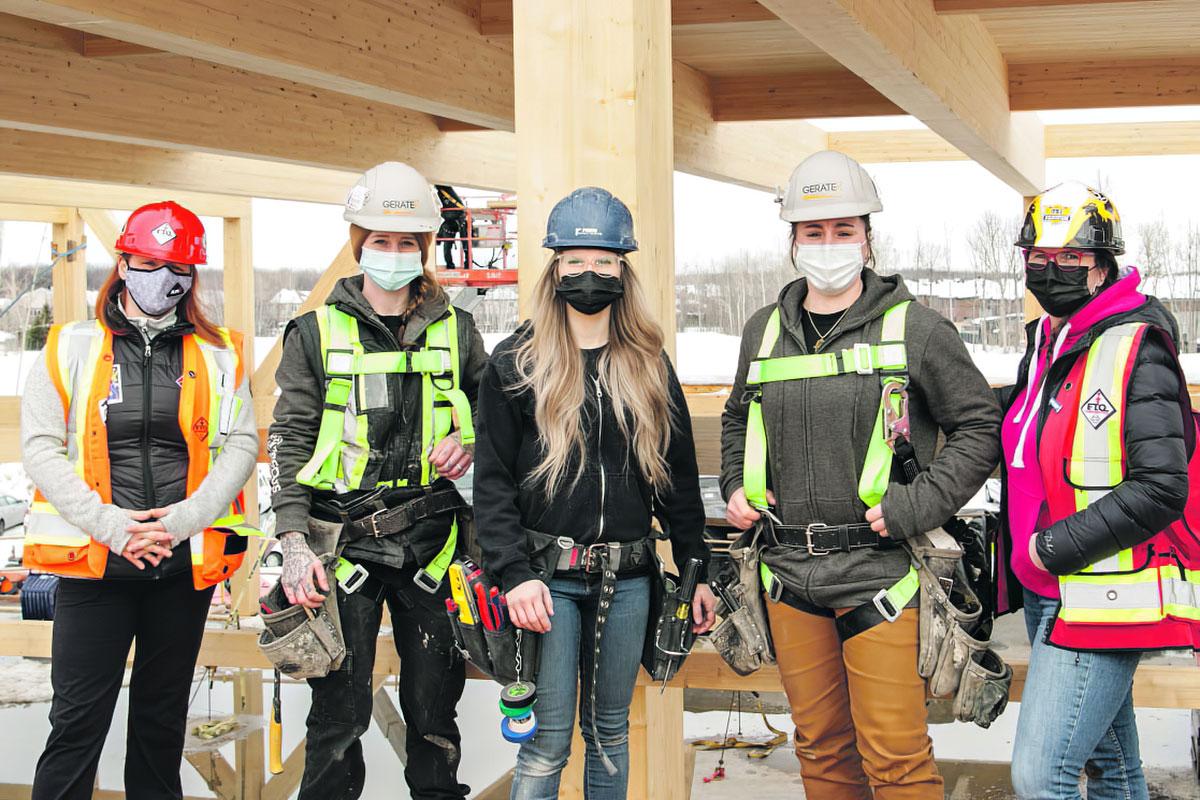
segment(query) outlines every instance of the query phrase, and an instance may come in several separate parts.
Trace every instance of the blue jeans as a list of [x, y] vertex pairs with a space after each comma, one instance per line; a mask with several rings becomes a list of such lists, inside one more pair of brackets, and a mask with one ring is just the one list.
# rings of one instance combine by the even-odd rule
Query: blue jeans
[[1012, 766], [1012, 784], [1020, 800], [1075, 800], [1080, 798], [1079, 777], [1086, 771], [1088, 800], [1148, 800], [1148, 791], [1141, 763], [1132, 697], [1132, 683], [1141, 653], [1073, 652], [1045, 643], [1045, 634], [1057, 614], [1058, 602], [1024, 590], [1025, 616], [1032, 652], [1017, 725]]
[[[552, 800], [559, 796], [560, 775], [570, 755], [578, 684], [582, 736], [585, 742], [584, 793], [586, 800], [625, 800], [629, 769], [628, 736], [629, 709], [638, 673], [648, 614], [650, 583], [647, 575], [619, 579], [603, 632], [598, 662], [592, 657], [600, 581], [573, 576], [552, 578], [549, 583], [554, 609], [550, 632], [542, 636], [536, 712], [539, 727], [536, 735], [520, 747], [509, 800]], [[618, 770], [609, 776], [601, 759], [598, 744]], [[597, 674], [595, 708], [591, 707], [591, 680]], [[599, 743], [593, 733], [593, 716]]]

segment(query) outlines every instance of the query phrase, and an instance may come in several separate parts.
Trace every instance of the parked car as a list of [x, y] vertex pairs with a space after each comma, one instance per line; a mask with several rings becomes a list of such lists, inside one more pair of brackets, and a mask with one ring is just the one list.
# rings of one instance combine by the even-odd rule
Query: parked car
[[9, 530], [23, 525], [25, 517], [29, 509], [29, 503], [7, 495], [0, 495], [0, 536]]

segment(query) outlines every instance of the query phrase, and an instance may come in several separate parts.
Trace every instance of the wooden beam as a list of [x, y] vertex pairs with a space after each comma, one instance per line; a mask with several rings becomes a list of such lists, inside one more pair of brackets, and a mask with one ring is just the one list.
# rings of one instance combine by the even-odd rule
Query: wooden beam
[[[1200, 122], [1179, 121], [1175, 122], [1079, 124], [1044, 126], [1046, 158], [1143, 156], [1152, 155], [1200, 155]], [[828, 134], [829, 147], [849, 155], [862, 163], [915, 162], [965, 160], [967, 156], [930, 130], [883, 130], [876, 131], [835, 132]]]
[[300, 785], [303, 775], [306, 751], [306, 741], [302, 740], [285, 759], [282, 773], [269, 778], [263, 790], [262, 800], [288, 800]]
[[219, 751], [208, 751], [185, 754], [185, 758], [200, 775], [204, 780], [209, 789], [216, 795], [219, 800], [235, 800], [238, 786], [238, 778], [234, 769]]
[[234, 216], [249, 215], [250, 199], [176, 191], [168, 192], [147, 188], [43, 178], [33, 178], [0, 174], [0, 203], [6, 203], [99, 208], [130, 211], [146, 204], [171, 198], [202, 216]]
[[52, 227], [52, 253], [63, 254], [54, 263], [52, 270], [52, 305], [54, 323], [59, 324], [87, 319], [86, 279], [87, 259], [85, 250], [71, 251], [86, 246], [83, 220], [77, 209], [71, 209], [68, 219], [62, 223], [54, 223]]
[[[934, 0], [934, 7], [938, 14], [977, 14], [983, 12], [994, 11], [1031, 10], [1062, 7], [1097, 5], [1119, 3], [1130, 4], [1131, 0]], [[1143, 3], [1148, 0], [1138, 0]]]
[[519, 232], [520, 285], [521, 311], [528, 314], [528, 302], [548, 253], [540, 247], [546, 219], [553, 204], [579, 186], [602, 185], [626, 203], [633, 213], [639, 249], [632, 257], [654, 319], [663, 327], [668, 351], [673, 352], [675, 324], [673, 224], [672, 64], [670, 58], [670, 21], [667, 4], [622, 0], [601, 4], [574, 0], [556, 3], [523, 3], [515, 8], [514, 37], [519, 196], [523, 223]]
[[130, 2], [126, 0], [3, 0], [0, 9], [14, 14], [252, 72], [360, 98], [365, 101], [403, 107], [492, 128], [512, 130], [512, 56], [510, 44], [478, 35], [477, 9], [469, 1], [429, 3], [418, 0], [399, 0], [386, 4], [364, 0], [341, 0], [337, 3], [246, 3], [236, 0]]
[[827, 135], [811, 124], [800, 121], [718, 122], [713, 120], [713, 98], [708, 79], [700, 72], [676, 61], [673, 66], [673, 138], [675, 169], [692, 174], [769, 191], [784, 183], [793, 168], [807, 156], [826, 147]]
[[[429, 116], [259, 74], [253, 74], [189, 58], [112, 60], [79, 58], [63, 40], [61, 28], [0, 13], [0, 126], [163, 148], [284, 161], [296, 164], [359, 171], [386, 160], [404, 160], [432, 180], [463, 186], [510, 190], [516, 185], [513, 135], [496, 131], [441, 134]], [[142, 120], [156, 119], [151, 127]]]
[[754, 75], [717, 78], [713, 80], [713, 119], [724, 121], [742, 120], [801, 119], [853, 116], [902, 115], [904, 111], [851, 71], [842, 69], [782, 75]]
[[122, 58], [152, 56], [162, 56], [164, 51], [120, 40], [85, 32], [82, 34], [81, 55], [91, 58]]
[[79, 210], [84, 222], [92, 231], [95, 237], [89, 246], [103, 248], [111, 258], [115, 261], [117, 255], [115, 244], [119, 235], [120, 229], [108, 211], [100, 209], [91, 209], [85, 208]]
[[1200, 122], [1174, 121], [1143, 123], [1053, 125], [1046, 127], [1046, 154], [1048, 158], [1062, 158], [1086, 156], [1110, 157], [1156, 155], [1200, 155]]
[[[1139, 666], [1134, 682], [1135, 706], [1154, 708], [1200, 708], [1200, 673], [1191, 661], [1181, 661], [1175, 664], [1145, 663]], [[777, 666], [766, 667], [749, 676], [739, 676], [730, 669], [715, 651], [700, 643], [667, 687], [774, 692], [782, 691]], [[210, 629], [205, 632], [197, 664], [202, 666], [217, 665], [228, 668], [271, 669], [271, 664], [257, 647], [258, 631], [250, 630]], [[14, 620], [0, 620], [0, 655], [50, 658], [52, 622]], [[392, 635], [379, 636], [374, 673], [397, 674], [399, 666]], [[1018, 702], [1028, 669], [1026, 657], [1005, 658], [1015, 671], [1010, 699]], [[652, 681], [642, 670], [638, 679], [638, 686], [653, 686], [656, 692], [661, 683]], [[489, 679], [469, 664], [466, 675], [470, 679]]]
[[372, 695], [372, 717], [402, 765], [407, 763], [406, 741], [407, 737], [407, 728], [403, 718], [397, 710], [388, 693], [386, 686], [379, 686]]
[[0, 203], [0, 220], [11, 221], [23, 221], [54, 224], [67, 224], [74, 212], [72, 208], [10, 203]]
[[179, 150], [0, 127], [0, 172], [17, 175], [151, 187], [168, 192], [181, 191], [340, 204], [359, 173], [255, 159]]
[[[777, 18], [755, 0], [671, 0], [671, 23], [673, 27], [679, 27], [710, 24], [771, 21]], [[481, 33], [486, 36], [511, 37], [513, 30], [513, 0], [479, 0], [479, 24]]]
[[[265, 777], [264, 752], [264, 729], [260, 727], [235, 741], [235, 763], [237, 775], [237, 785], [236, 800], [261, 800]], [[235, 714], [261, 717], [263, 713], [263, 671], [254, 669], [242, 669], [234, 676], [233, 690]]]
[[1040, 190], [1044, 181], [1043, 133], [1040, 121], [1034, 115], [1013, 115], [1009, 109], [1006, 61], [981, 21], [973, 16], [938, 17], [928, 0], [893, 0], [887, 3], [864, 3], [853, 0], [761, 0], [762, 4], [863, 79], [892, 102], [922, 122], [1016, 190], [1026, 193]]
[[1112, 107], [1187, 105], [1200, 103], [1200, 58], [1172, 58], [1166, 59], [1120, 61], [1104, 60], [1058, 63], [1015, 63], [1008, 66], [1010, 107], [1015, 111]]

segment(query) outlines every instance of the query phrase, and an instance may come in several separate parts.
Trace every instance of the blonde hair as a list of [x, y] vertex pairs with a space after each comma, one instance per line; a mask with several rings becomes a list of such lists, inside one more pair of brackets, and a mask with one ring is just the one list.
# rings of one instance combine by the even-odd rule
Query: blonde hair
[[[528, 478], [543, 485], [547, 496], [553, 496], [567, 482], [570, 460], [578, 462], [570, 485], [578, 481], [584, 467], [585, 445], [582, 419], [585, 385], [584, 357], [568, 324], [566, 302], [556, 294], [558, 258], [556, 254], [547, 264], [534, 289], [533, 332], [514, 351], [519, 390], [532, 390], [535, 402], [535, 417], [544, 456]], [[665, 489], [670, 478], [666, 455], [674, 419], [668, 393], [668, 368], [662, 355], [663, 339], [662, 329], [651, 319], [640, 283], [625, 257], [621, 258], [624, 293], [611, 306], [609, 343], [599, 362], [598, 375], [601, 387], [611, 399], [621, 433], [630, 444], [642, 478], [654, 491]]]

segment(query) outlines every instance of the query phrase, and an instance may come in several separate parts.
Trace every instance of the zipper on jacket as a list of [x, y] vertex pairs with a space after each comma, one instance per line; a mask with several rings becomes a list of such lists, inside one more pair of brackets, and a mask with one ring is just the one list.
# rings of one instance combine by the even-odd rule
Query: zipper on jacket
[[600, 471], [599, 492], [599, 509], [600, 513], [597, 537], [596, 541], [600, 542], [604, 536], [605, 520], [606, 472], [604, 468], [603, 457], [603, 409], [602, 405], [603, 399], [603, 394], [599, 378], [594, 375], [593, 380], [596, 387], [597, 409], [597, 429], [598, 459]]
[[142, 415], [143, 419], [142, 444], [143, 487], [148, 508], [156, 508], [157, 504], [150, 458], [150, 438], [152, 418], [152, 380], [153, 348], [152, 341], [143, 329], [144, 345], [142, 372]]

